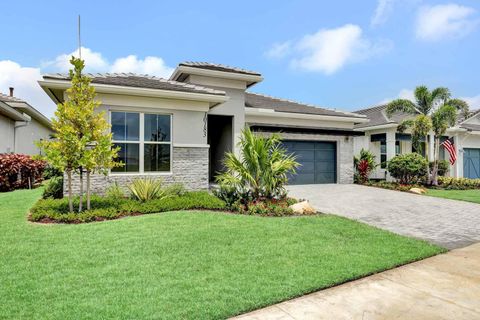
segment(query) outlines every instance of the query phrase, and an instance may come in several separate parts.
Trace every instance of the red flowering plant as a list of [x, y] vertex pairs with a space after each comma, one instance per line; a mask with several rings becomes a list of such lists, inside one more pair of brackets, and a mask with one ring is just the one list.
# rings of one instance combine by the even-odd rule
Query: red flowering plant
[[46, 166], [46, 161], [34, 159], [31, 156], [22, 154], [0, 154], [0, 191], [9, 191], [21, 188], [30, 188], [42, 180], [43, 171]]

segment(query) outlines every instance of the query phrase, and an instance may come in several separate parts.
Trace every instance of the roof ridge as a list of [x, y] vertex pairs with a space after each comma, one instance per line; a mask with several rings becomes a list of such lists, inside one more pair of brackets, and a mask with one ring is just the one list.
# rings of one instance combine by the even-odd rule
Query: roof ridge
[[271, 96], [269, 95], [252, 92], [246, 91], [246, 94], [251, 94], [277, 100], [291, 103], [303, 105], [305, 106], [317, 108], [326, 110], [341, 113], [347, 115], [351, 115], [361, 117], [366, 117], [365, 115], [354, 113], [356, 112], [350, 112], [339, 110], [334, 108], [330, 108], [316, 105], [308, 103], [305, 103], [288, 99]]
[[261, 75], [259, 72], [243, 68], [233, 66], [224, 64], [216, 63], [205, 61], [184, 61], [179, 63], [179, 66], [183, 65], [186, 66], [191, 66], [196, 67], [194, 66], [200, 67], [204, 66], [217, 67], [221, 68], [234, 70], [238, 72], [247, 73], [257, 75]]

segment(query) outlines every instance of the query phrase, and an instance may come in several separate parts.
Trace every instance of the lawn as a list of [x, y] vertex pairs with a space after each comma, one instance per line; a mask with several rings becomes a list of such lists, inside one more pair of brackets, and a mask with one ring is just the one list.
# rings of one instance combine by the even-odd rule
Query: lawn
[[323, 216], [270, 218], [227, 214], [216, 212], [176, 212], [130, 217], [112, 221], [75, 225], [43, 225], [26, 222], [27, 211], [41, 194], [41, 189], [31, 191], [25, 190], [0, 194], [0, 319], [105, 319], [110, 318], [133, 319], [200, 319], [223, 318], [254, 309], [442, 252], [441, 248], [416, 240], [396, 235], [336, 216]]
[[476, 203], [480, 203], [480, 190], [476, 189], [470, 190], [446, 190], [434, 189], [430, 189], [427, 191], [427, 195], [437, 197], [450, 199], [457, 200], [472, 202]]

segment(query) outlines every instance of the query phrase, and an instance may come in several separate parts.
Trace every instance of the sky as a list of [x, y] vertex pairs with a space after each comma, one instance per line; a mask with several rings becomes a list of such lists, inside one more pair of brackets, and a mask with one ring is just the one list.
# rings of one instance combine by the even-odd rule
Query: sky
[[442, 86], [450, 88], [453, 96], [467, 100], [472, 109], [480, 108], [480, 0], [424, 0], [248, 1], [47, 1], [16, 1], [2, 2], [0, 54], [0, 92], [7, 93], [10, 86], [15, 87], [15, 96], [25, 100], [48, 116], [52, 116], [56, 107], [37, 83], [43, 73], [65, 72], [69, 69], [68, 59], [78, 49], [77, 28], [77, 16], [81, 14], [82, 54], [89, 72], [130, 72], [154, 75], [167, 78], [178, 63], [185, 61], [204, 61], [229, 65], [261, 72], [265, 81], [252, 87], [251, 91], [337, 109], [352, 111], [382, 103], [397, 98], [411, 98], [413, 89], [420, 84], [431, 88]]

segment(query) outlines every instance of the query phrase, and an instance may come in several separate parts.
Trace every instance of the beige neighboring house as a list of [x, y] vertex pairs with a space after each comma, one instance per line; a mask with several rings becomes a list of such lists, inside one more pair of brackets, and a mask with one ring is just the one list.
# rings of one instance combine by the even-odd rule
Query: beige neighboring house
[[[386, 169], [386, 162], [390, 160], [398, 154], [410, 153], [415, 150], [412, 145], [410, 132], [401, 133], [397, 131], [397, 127], [404, 119], [411, 118], [413, 115], [398, 113], [388, 117], [386, 113], [386, 104], [374, 107], [356, 111], [355, 112], [366, 116], [371, 121], [355, 125], [355, 130], [364, 133], [364, 135], [355, 137], [354, 150], [355, 155], [359, 155], [361, 148], [371, 151], [376, 157], [377, 162], [381, 164], [372, 174], [370, 178], [391, 180]], [[453, 139], [456, 150], [457, 160], [455, 164], [450, 166], [448, 175], [455, 177], [476, 178], [480, 178], [480, 109], [470, 113], [470, 116], [465, 119], [460, 118], [456, 126], [449, 128], [444, 137], [440, 138], [442, 142], [449, 138]], [[429, 159], [433, 159], [433, 131], [428, 138], [428, 145]], [[440, 147], [440, 159], [449, 160], [449, 155], [443, 147]], [[425, 141], [422, 140], [420, 153], [425, 154]]]
[[50, 120], [24, 100], [14, 97], [13, 92], [13, 88], [10, 88], [10, 93], [7, 95], [0, 93], [0, 153], [13, 153], [33, 155], [41, 153], [34, 142], [44, 139], [50, 139], [53, 133]]
[[[166, 182], [180, 182], [190, 189], [207, 189], [218, 171], [222, 170], [223, 155], [229, 151], [236, 151], [242, 129], [247, 125], [260, 134], [282, 133], [287, 148], [298, 156], [298, 160], [302, 165], [297, 175], [290, 177], [290, 184], [341, 183], [353, 183], [353, 136], [364, 134], [354, 130], [354, 125], [369, 121], [366, 116], [353, 113], [319, 107], [246, 91], [264, 79], [258, 72], [217, 64], [201, 62], [183, 62], [178, 65], [169, 79], [135, 74], [89, 74], [112, 128], [114, 143], [121, 148], [119, 158], [126, 166], [111, 171], [108, 176], [94, 176], [92, 184], [94, 192], [103, 193], [108, 185], [114, 182], [124, 186], [134, 179], [141, 177], [161, 177]], [[39, 84], [55, 103], [63, 102], [66, 98], [65, 91], [70, 85], [70, 80], [66, 74], [47, 74]]]

